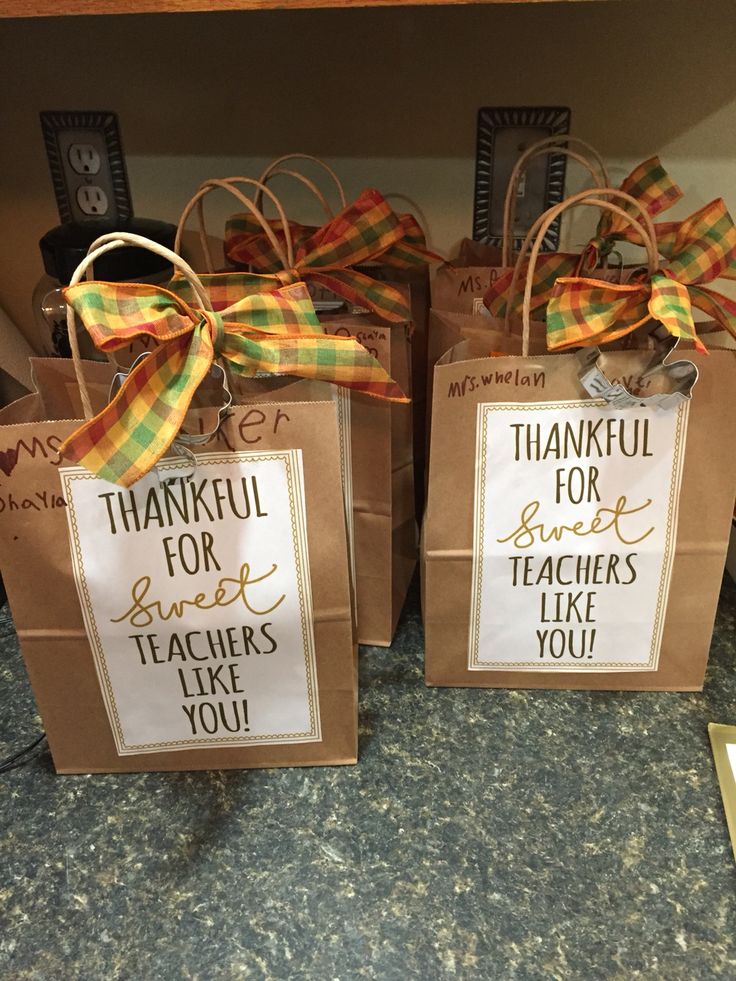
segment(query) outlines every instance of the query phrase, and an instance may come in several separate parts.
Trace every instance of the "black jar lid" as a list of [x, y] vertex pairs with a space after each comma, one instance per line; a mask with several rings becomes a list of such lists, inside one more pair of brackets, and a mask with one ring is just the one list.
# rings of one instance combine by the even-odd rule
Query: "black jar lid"
[[[124, 231], [140, 235], [173, 250], [177, 226], [158, 220], [134, 217], [114, 224], [99, 221], [80, 223], [68, 223], [57, 226], [44, 235], [39, 243], [45, 271], [63, 285], [67, 285], [79, 264], [86, 256], [90, 245], [99, 237], [108, 233]], [[116, 282], [131, 281], [153, 277], [170, 277], [172, 270], [171, 264], [162, 257], [143, 248], [129, 247], [111, 250], [94, 263], [94, 275], [97, 280]]]

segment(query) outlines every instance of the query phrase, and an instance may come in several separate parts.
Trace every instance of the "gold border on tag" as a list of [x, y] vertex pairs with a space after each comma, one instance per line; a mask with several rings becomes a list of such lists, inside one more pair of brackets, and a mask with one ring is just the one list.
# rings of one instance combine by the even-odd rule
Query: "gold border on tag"
[[[64, 495], [67, 505], [72, 563], [87, 636], [93, 653], [96, 671], [118, 754], [122, 756], [178, 750], [215, 748], [222, 746], [243, 747], [268, 744], [284, 744], [322, 741], [319, 708], [309, 559], [307, 545], [306, 514], [301, 449], [289, 450], [216, 452], [196, 454], [197, 467], [241, 462], [256, 463], [266, 460], [282, 460], [285, 464], [288, 489], [304, 654], [310, 730], [299, 733], [285, 733], [248, 737], [242, 734], [206, 739], [191, 739], [131, 745], [126, 744], [100, 635], [98, 631], [87, 583], [70, 482], [74, 480], [99, 480], [83, 467], [65, 467], [59, 470]], [[157, 462], [156, 471], [163, 473], [189, 467], [189, 462], [175, 457]]]
[[[719, 784], [735, 861], [736, 859], [736, 777], [733, 770], [736, 765], [736, 726], [710, 723], [708, 729]], [[734, 764], [729, 757], [728, 749], [729, 744], [734, 747]]]
[[548, 402], [513, 402], [479, 403], [477, 407], [476, 456], [473, 527], [473, 564], [468, 655], [467, 667], [469, 671], [501, 671], [573, 673], [639, 672], [657, 671], [674, 555], [687, 423], [689, 415], [689, 401], [683, 401], [678, 407], [672, 470], [670, 482], [665, 543], [650, 650], [650, 657], [646, 665], [617, 662], [599, 662], [592, 666], [585, 665], [557, 667], [548, 662], [542, 667], [535, 661], [485, 661], [480, 659], [480, 615], [483, 557], [488, 423], [488, 412], [514, 410], [531, 411], [598, 406], [607, 406], [605, 400], [585, 399]]

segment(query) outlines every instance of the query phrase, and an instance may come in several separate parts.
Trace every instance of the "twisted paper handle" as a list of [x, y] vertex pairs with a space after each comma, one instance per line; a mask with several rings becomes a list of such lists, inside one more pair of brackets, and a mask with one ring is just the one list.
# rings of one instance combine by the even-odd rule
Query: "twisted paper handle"
[[[648, 268], [652, 274], [658, 268], [658, 257], [654, 237], [654, 226], [650, 216], [640, 202], [626, 193], [614, 188], [584, 190], [548, 210], [536, 220], [526, 236], [515, 265], [510, 287], [505, 320], [507, 332], [510, 332], [511, 302], [516, 293], [517, 286], [527, 251], [532, 247], [526, 274], [522, 312], [523, 335], [522, 340], [522, 354], [528, 357], [531, 317], [531, 302], [535, 267], [548, 229], [562, 212], [579, 203], [588, 206], [606, 209], [622, 217], [639, 231], [646, 248]], [[640, 214], [642, 222], [638, 221], [622, 208], [603, 198], [616, 198], [629, 204]]]
[[[545, 137], [528, 147], [516, 162], [509, 178], [504, 203], [502, 250], [501, 266], [506, 267], [511, 265], [511, 251], [513, 239], [511, 232], [514, 218], [516, 194], [520, 177], [532, 159], [544, 155], [563, 155], [575, 160], [590, 172], [597, 187], [604, 188], [610, 185], [607, 169], [600, 154], [588, 143], [578, 138], [564, 135]], [[568, 144], [573, 144], [587, 151], [588, 157], [569, 148]]]
[[[260, 225], [270, 244], [285, 268], [292, 268], [294, 261], [294, 252], [290, 225], [280, 200], [266, 185], [254, 179], [246, 177], [212, 178], [203, 182], [184, 208], [178, 223], [174, 250], [180, 251], [183, 232], [192, 210], [197, 206], [199, 229], [199, 237], [207, 272], [214, 273], [214, 265], [209, 245], [204, 215], [204, 198], [217, 187], [227, 190], [249, 211]], [[256, 203], [244, 194], [235, 186], [238, 182], [256, 187], [259, 195], [266, 194], [275, 205], [281, 222], [286, 248], [285, 253], [271, 226]]]
[[[266, 184], [269, 177], [273, 176], [282, 171], [276, 170], [284, 163], [291, 160], [302, 160], [309, 161], [316, 164], [324, 170], [330, 177], [334, 183], [338, 193], [341, 208], [346, 208], [347, 201], [342, 183], [333, 169], [322, 159], [311, 155], [300, 153], [291, 153], [282, 156], [274, 160], [264, 170], [259, 179], [261, 183]], [[291, 171], [283, 171], [291, 174]]]
[[[128, 246], [143, 248], [164, 258], [186, 278], [193, 290], [203, 311], [211, 311], [212, 307], [207, 292], [191, 266], [179, 255], [165, 247], [144, 237], [128, 232], [117, 232], [102, 235], [90, 245], [87, 255], [77, 267], [70, 280], [69, 287], [74, 286], [85, 278], [90, 278], [94, 262], [109, 251]], [[74, 369], [85, 419], [90, 420], [94, 414], [87, 384], [83, 371], [78, 339], [76, 315], [73, 307], [67, 302], [66, 307], [67, 328]]]

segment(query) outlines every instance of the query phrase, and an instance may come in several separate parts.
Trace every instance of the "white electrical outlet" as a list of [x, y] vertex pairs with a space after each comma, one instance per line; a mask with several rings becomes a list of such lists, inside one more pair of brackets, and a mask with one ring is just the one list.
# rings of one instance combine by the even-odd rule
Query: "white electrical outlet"
[[103, 219], [112, 224], [118, 224], [132, 217], [132, 207], [116, 117], [112, 112], [53, 112], [41, 112], [41, 120], [61, 222], [85, 222]]
[[108, 197], [104, 191], [98, 185], [83, 185], [78, 188], [76, 195], [77, 204], [84, 215], [91, 217], [101, 217], [107, 214], [109, 204]]
[[68, 153], [68, 158], [72, 168], [77, 174], [84, 175], [88, 174], [93, 175], [99, 172], [101, 165], [101, 158], [96, 148], [91, 144], [87, 144], [73, 143], [70, 147]]

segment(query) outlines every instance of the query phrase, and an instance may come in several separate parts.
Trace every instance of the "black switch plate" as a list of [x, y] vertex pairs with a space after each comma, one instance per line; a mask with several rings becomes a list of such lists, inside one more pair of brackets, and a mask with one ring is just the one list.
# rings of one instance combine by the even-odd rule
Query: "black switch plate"
[[[482, 107], [478, 113], [473, 239], [500, 247], [502, 241], [504, 200], [510, 174], [520, 155], [532, 144], [547, 136], [569, 134], [571, 112], [567, 107]], [[520, 183], [515, 209], [515, 219], [512, 231], [514, 249], [520, 247], [527, 231], [542, 212], [563, 199], [567, 159], [562, 153], [535, 157], [530, 163]], [[545, 251], [553, 251], [559, 246], [559, 218], [551, 227], [544, 241]]]

